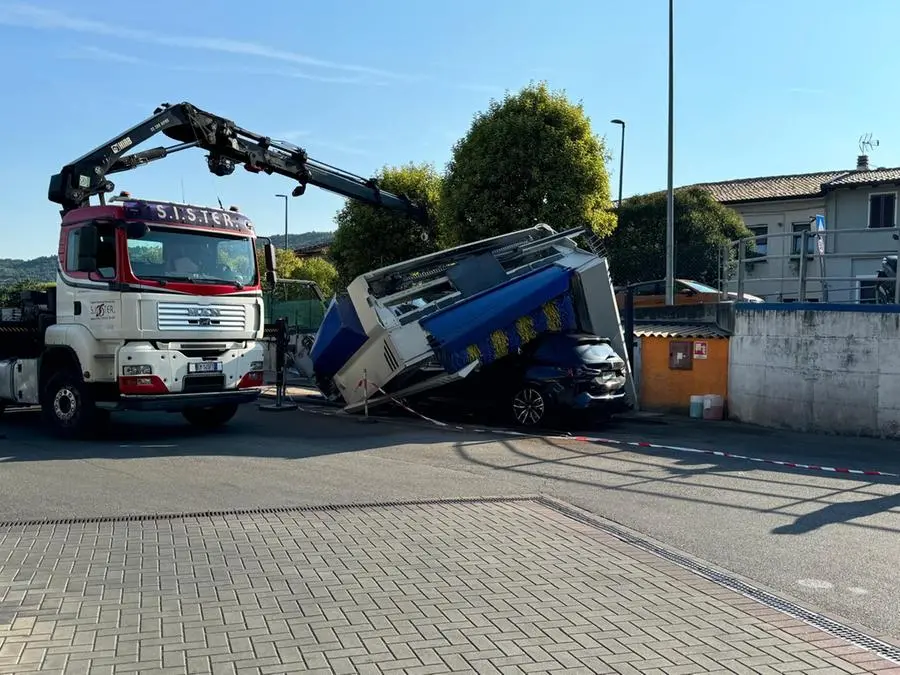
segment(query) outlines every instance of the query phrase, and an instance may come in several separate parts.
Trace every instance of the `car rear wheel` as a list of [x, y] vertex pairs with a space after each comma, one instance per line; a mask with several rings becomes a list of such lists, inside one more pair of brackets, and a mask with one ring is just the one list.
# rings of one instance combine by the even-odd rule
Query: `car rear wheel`
[[547, 408], [547, 402], [543, 394], [536, 388], [532, 386], [527, 386], [518, 390], [512, 397], [512, 408], [513, 418], [516, 423], [522, 426], [535, 426], [541, 423], [545, 419]]

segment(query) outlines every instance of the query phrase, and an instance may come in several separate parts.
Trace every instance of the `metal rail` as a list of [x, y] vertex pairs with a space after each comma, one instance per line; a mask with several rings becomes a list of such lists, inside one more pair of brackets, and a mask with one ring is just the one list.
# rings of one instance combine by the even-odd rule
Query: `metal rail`
[[726, 243], [719, 251], [719, 288], [722, 293], [736, 293], [740, 300], [749, 294], [774, 302], [808, 302], [900, 304], [900, 285], [884, 264], [887, 257], [900, 256], [900, 230], [896, 228], [854, 228], [825, 231], [823, 235], [811, 229], [797, 232], [779, 232], [749, 237]]

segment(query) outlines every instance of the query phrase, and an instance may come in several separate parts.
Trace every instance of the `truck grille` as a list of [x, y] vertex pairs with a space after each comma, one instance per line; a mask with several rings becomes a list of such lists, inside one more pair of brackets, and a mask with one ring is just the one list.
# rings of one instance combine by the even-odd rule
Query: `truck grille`
[[180, 330], [208, 332], [213, 331], [242, 331], [246, 329], [246, 311], [243, 305], [222, 305], [190, 303], [158, 303], [157, 308], [158, 330]]

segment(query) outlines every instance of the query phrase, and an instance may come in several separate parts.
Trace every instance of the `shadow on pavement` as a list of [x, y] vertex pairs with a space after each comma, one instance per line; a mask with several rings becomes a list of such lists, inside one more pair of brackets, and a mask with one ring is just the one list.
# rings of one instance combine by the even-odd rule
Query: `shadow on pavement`
[[798, 535], [810, 532], [831, 524], [848, 523], [852, 521], [890, 511], [900, 506], [900, 494], [893, 494], [872, 499], [828, 504], [820, 509], [798, 517], [793, 523], [772, 529], [772, 534], [783, 534]]
[[[44, 427], [39, 410], [23, 410], [5, 413], [0, 420], [0, 463], [85, 459], [133, 459], [145, 457], [221, 455], [294, 459], [412, 444], [440, 443], [458, 439], [458, 435], [434, 427], [410, 428], [406, 425], [382, 421], [371, 424], [360, 423], [359, 418], [338, 413], [337, 417], [309, 414], [302, 411], [260, 412], [255, 406], [247, 406], [226, 426], [213, 430], [201, 430], [190, 425], [178, 414], [154, 413], [130, 413], [114, 414], [110, 423], [85, 439], [65, 440], [57, 438]], [[470, 439], [486, 440], [490, 435], [472, 433]]]

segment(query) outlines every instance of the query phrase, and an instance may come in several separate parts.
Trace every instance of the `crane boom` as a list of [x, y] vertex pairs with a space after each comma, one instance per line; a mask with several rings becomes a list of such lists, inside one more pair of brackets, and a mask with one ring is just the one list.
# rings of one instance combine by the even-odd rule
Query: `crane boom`
[[[175, 105], [161, 104], [149, 118], [63, 167], [60, 172], [51, 177], [48, 193], [49, 200], [62, 206], [63, 213], [89, 205], [91, 197], [98, 196], [102, 204], [105, 194], [116, 189], [107, 175], [130, 170], [188, 148], [196, 147], [208, 151], [207, 162], [210, 172], [218, 176], [231, 175], [237, 163], [253, 173], [278, 174], [297, 181], [293, 196], [302, 195], [309, 184], [347, 198], [401, 212], [420, 222], [427, 221], [426, 211], [406, 196], [381, 190], [375, 180], [364, 178], [309, 158], [305, 150], [293, 144], [263, 136], [239, 127], [232, 121], [204, 111], [189, 103], [183, 102]], [[162, 146], [130, 154], [125, 153], [160, 132], [179, 143], [169, 147]]]

